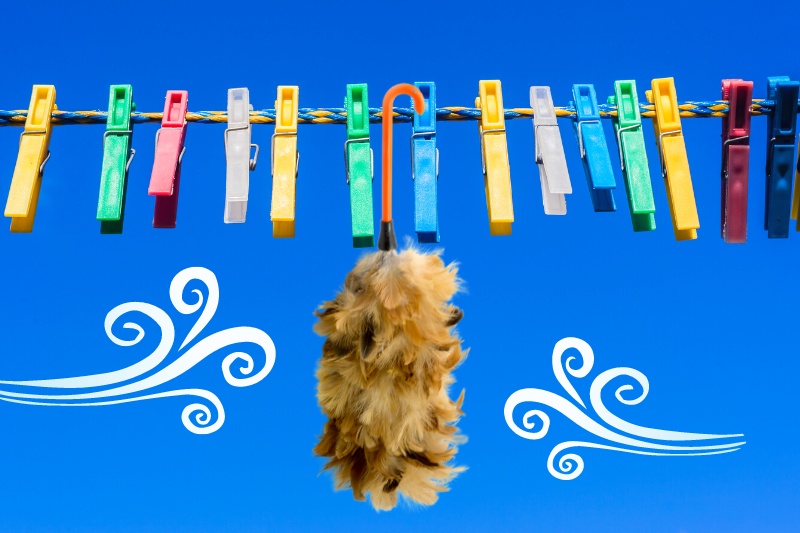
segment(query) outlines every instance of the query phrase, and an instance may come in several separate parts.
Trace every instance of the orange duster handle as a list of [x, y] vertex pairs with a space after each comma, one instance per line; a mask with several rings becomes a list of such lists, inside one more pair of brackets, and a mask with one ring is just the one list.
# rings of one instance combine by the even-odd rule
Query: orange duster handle
[[383, 99], [382, 118], [382, 217], [381, 222], [388, 223], [392, 221], [392, 146], [393, 104], [395, 98], [403, 93], [412, 97], [416, 113], [421, 115], [424, 111], [424, 98], [420, 90], [412, 84], [402, 83], [394, 86], [387, 91]]

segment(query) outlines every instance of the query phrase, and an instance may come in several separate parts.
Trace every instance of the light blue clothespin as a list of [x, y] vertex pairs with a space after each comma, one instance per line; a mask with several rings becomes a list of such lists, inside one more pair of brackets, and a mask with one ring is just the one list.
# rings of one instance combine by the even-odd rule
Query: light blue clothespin
[[414, 181], [415, 201], [415, 229], [420, 243], [438, 243], [440, 239], [438, 223], [437, 200], [437, 187], [439, 160], [439, 154], [436, 145], [436, 95], [435, 82], [417, 82], [413, 84], [422, 92], [425, 102], [425, 110], [423, 114], [414, 114], [413, 123], [413, 131], [411, 139], [412, 169]]
[[602, 125], [594, 86], [590, 84], [573, 84], [573, 95], [574, 101], [570, 104], [575, 106], [577, 115], [573, 124], [575, 129], [580, 151], [594, 209], [597, 212], [616, 211], [613, 195], [613, 190], [616, 186], [610, 157], [605, 136]]

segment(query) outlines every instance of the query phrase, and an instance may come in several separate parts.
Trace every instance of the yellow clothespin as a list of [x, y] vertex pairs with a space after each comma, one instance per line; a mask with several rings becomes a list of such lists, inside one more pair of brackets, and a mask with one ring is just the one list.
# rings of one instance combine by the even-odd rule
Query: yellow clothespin
[[56, 92], [53, 85], [34, 85], [24, 130], [20, 136], [19, 151], [5, 210], [5, 217], [11, 217], [11, 232], [22, 233], [32, 232], [41, 184], [41, 180], [45, 165], [50, 156], [49, 147], [51, 132], [51, 118], [53, 110], [58, 108], [55, 104]]
[[652, 79], [652, 90], [645, 92], [648, 102], [653, 103], [656, 117], [652, 120], [658, 146], [663, 178], [665, 182], [675, 236], [678, 241], [696, 239], [699, 220], [679, 113], [674, 78]]
[[295, 236], [296, 183], [299, 163], [299, 153], [297, 149], [297, 119], [299, 95], [299, 86], [279, 86], [277, 91], [275, 128], [275, 132], [272, 138], [272, 168], [273, 182], [271, 212], [271, 219], [273, 223], [273, 237], [280, 238], [291, 238]]
[[480, 80], [479, 85], [479, 96], [476, 100], [476, 107], [481, 109], [481, 118], [479, 125], [484, 178], [491, 235], [511, 235], [514, 218], [510, 174], [501, 85], [500, 80]]

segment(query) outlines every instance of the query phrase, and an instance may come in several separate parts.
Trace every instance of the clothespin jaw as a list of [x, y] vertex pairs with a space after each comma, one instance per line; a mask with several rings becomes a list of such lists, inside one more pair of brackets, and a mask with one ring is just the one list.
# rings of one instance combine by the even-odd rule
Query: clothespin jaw
[[347, 139], [344, 145], [344, 152], [347, 182], [349, 186], [351, 211], [353, 247], [360, 248], [374, 246], [374, 223], [372, 182], [374, 173], [373, 160], [373, 153], [369, 143], [369, 112], [367, 84], [348, 84], [346, 90], [345, 106], [347, 114]]
[[414, 114], [411, 141], [412, 167], [412, 174], [414, 181], [415, 213], [415, 229], [419, 243], [438, 243], [440, 239], [438, 219], [438, 185], [439, 153], [436, 144], [436, 88], [434, 82], [417, 82], [413, 84], [419, 89], [423, 96], [426, 108], [422, 114]]
[[567, 166], [566, 159], [551, 93], [550, 86], [531, 86], [530, 91], [530, 104], [534, 111], [534, 116], [533, 120], [535, 157], [539, 170], [544, 212], [549, 215], [566, 215], [566, 205], [565, 194], [572, 194], [572, 188]]
[[789, 223], [792, 212], [792, 185], [798, 104], [798, 95], [800, 91], [800, 82], [791, 80], [786, 76], [768, 77], [767, 92], [767, 99], [775, 101], [774, 113], [767, 116], [767, 140], [765, 214], [765, 228], [768, 232], [768, 238], [788, 238]]
[[474, 105], [481, 110], [481, 119], [479, 123], [479, 132], [488, 215], [491, 235], [510, 235], [514, 219], [510, 171], [501, 84], [500, 80], [480, 80], [479, 85], [479, 94]]
[[[800, 232], [800, 155], [796, 167], [794, 186], [794, 192], [791, 211], [791, 218], [797, 220], [796, 229]], [[785, 111], [782, 109], [783, 121], [784, 121], [780, 128], [786, 128], [789, 124], [789, 119], [785, 115]], [[796, 121], [796, 111], [793, 115], [793, 121], [791, 125], [795, 127]], [[792, 128], [792, 146], [794, 149], [794, 128]], [[794, 164], [794, 158], [792, 157], [790, 165]], [[775, 112], [777, 117], [778, 110], [776, 106]], [[793, 105], [788, 103], [787, 107], [791, 107]], [[788, 78], [784, 80], [788, 82]]]
[[576, 117], [573, 123], [593, 206], [595, 212], [608, 212], [616, 210], [613, 192], [616, 184], [601, 119], [594, 86], [590, 84], [573, 84], [573, 104], [576, 109]]
[[752, 102], [753, 82], [736, 79], [722, 80], [722, 100], [729, 100], [729, 113], [722, 121], [722, 151], [721, 234], [726, 243], [746, 243], [747, 230], [748, 178], [750, 148], [749, 144], [751, 107]]
[[[253, 107], [249, 101], [249, 88], [230, 88], [228, 92], [228, 126], [224, 133], [224, 137], [226, 156], [226, 196], [224, 214], [224, 223], [245, 223], [249, 192], [249, 178], [250, 172], [255, 170], [258, 158], [259, 146], [252, 143], [252, 128], [250, 123], [249, 114]], [[251, 160], [251, 148], [255, 148], [255, 154]]]
[[103, 159], [97, 213], [101, 234], [122, 234], [128, 181], [127, 179], [129, 166], [136, 152], [132, 147], [132, 132], [131, 112], [135, 110], [135, 104], [132, 99], [132, 85], [110, 85], [107, 127], [103, 137]]
[[617, 106], [617, 116], [612, 118], [619, 154], [623, 180], [625, 185], [634, 232], [655, 230], [655, 206], [643, 132], [635, 80], [617, 80], [614, 86], [616, 93], [608, 98], [608, 103]]
[[186, 115], [188, 104], [188, 91], [167, 91], [164, 111], [162, 121], [162, 126], [158, 131], [156, 136], [155, 159], [148, 191], [149, 195], [156, 196], [153, 228], [174, 228], [176, 224], [182, 159], [185, 151]]
[[647, 101], [654, 104], [655, 118], [653, 122], [655, 134], [658, 145], [663, 177], [665, 182], [675, 236], [677, 241], [696, 239], [699, 222], [684, 139], [680, 119], [680, 111], [678, 107], [675, 86], [673, 78], [652, 79], [652, 90], [646, 92]]
[[16, 233], [32, 232], [44, 168], [50, 156], [49, 147], [51, 132], [51, 119], [53, 110], [58, 108], [55, 103], [56, 94], [55, 87], [51, 85], [34, 85], [24, 129], [20, 137], [18, 157], [15, 166], [5, 210], [5, 216], [12, 218], [10, 231]]
[[795, 185], [795, 200], [793, 203], [796, 207], [794, 210], [794, 218], [798, 221], [796, 225], [796, 230], [800, 232], [800, 217], [797, 216], [800, 211], [800, 193], [797, 192], [800, 187], [800, 152], [798, 155], [798, 160], [796, 168]]
[[272, 170], [273, 182], [271, 212], [271, 219], [273, 223], [273, 237], [280, 238], [293, 238], [295, 234], [296, 186], [299, 163], [299, 153], [297, 149], [297, 117], [299, 101], [299, 86], [279, 86], [277, 99], [275, 105], [276, 112], [275, 131], [272, 138]]

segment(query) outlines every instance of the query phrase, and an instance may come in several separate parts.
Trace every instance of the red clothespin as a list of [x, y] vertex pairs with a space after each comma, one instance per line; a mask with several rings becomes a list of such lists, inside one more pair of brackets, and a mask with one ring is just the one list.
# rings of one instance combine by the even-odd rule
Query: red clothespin
[[729, 101], [729, 114], [723, 118], [722, 145], [723, 150], [722, 161], [721, 228], [722, 236], [727, 243], [745, 243], [747, 234], [748, 174], [750, 148], [749, 144], [751, 108], [753, 88], [753, 82], [736, 79], [722, 80], [722, 98]]
[[186, 130], [186, 115], [188, 103], [188, 91], [167, 91], [166, 100], [162, 121], [162, 126], [158, 131], [156, 136], [155, 157], [148, 194], [156, 197], [153, 228], [174, 228], [176, 225], [181, 164], [185, 149], [184, 145]]

